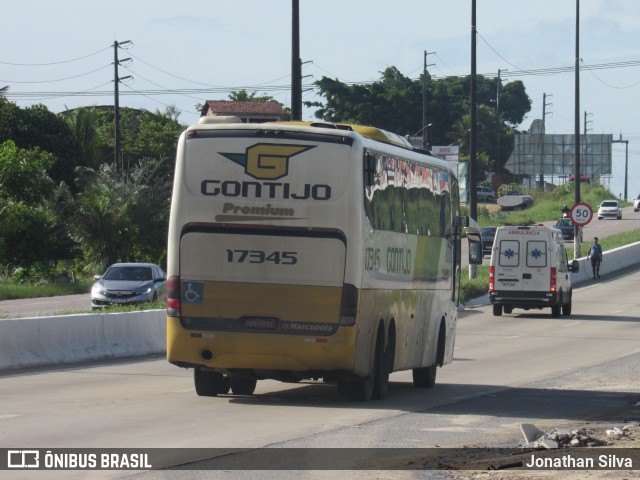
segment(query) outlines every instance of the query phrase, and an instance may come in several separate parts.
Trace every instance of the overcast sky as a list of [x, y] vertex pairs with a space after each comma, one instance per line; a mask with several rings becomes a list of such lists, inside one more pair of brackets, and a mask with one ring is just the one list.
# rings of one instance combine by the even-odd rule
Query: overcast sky
[[[291, 37], [291, 0], [218, 0], [183, 2], [164, 0], [117, 0], [97, 2], [82, 0], [16, 0], [3, 2], [0, 59], [0, 87], [9, 85], [8, 98], [22, 107], [42, 102], [54, 113], [79, 106], [113, 104], [114, 42], [132, 41], [127, 52], [119, 51], [119, 58], [132, 57], [132, 62], [119, 68], [119, 77], [133, 76], [120, 85], [120, 105], [156, 111], [174, 105], [182, 112], [179, 119], [183, 124], [196, 122], [198, 115], [195, 105], [207, 100], [228, 99], [229, 90], [245, 89], [272, 96], [289, 107], [290, 101]], [[376, 81], [387, 66], [395, 66], [407, 77], [418, 78], [422, 71], [424, 50], [428, 52], [429, 71], [435, 78], [470, 74], [471, 42], [471, 0], [398, 0], [391, 2], [364, 0], [300, 0], [300, 52], [303, 64], [304, 85], [326, 76], [349, 82]], [[528, 129], [533, 119], [542, 117], [544, 93], [547, 97], [546, 132], [573, 134], [575, 113], [575, 0], [477, 0], [477, 73], [495, 76], [501, 69], [503, 81], [523, 80], [533, 108], [520, 128]], [[636, 0], [580, 0], [580, 57], [583, 65], [600, 67], [580, 73], [580, 132], [584, 132], [584, 111], [589, 133], [610, 133], [629, 142], [628, 197], [635, 198], [640, 191], [640, 1]], [[612, 192], [623, 193], [625, 152], [624, 144], [614, 144]], [[311, 119], [314, 111], [304, 109], [304, 119]], [[304, 93], [303, 100], [315, 99], [312, 91]], [[158, 90], [175, 90], [173, 94], [156, 95]], [[557, 69], [554, 74], [544, 74], [545, 69]]]

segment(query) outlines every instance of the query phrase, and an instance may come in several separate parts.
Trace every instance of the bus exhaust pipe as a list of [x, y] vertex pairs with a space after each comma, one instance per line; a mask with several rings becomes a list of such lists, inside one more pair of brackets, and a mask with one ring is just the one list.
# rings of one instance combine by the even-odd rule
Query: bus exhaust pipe
[[211, 351], [211, 350], [206, 349], [200, 352], [202, 353], [200, 354], [202, 359], [208, 361], [212, 359], [213, 358], [213, 354]]

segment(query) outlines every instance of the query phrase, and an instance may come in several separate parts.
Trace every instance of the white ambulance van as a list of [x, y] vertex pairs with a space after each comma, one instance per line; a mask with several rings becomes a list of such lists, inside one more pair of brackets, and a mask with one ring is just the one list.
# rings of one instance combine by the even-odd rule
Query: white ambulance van
[[513, 308], [534, 309], [551, 308], [551, 313], [554, 317], [571, 314], [572, 302], [571, 272], [577, 272], [579, 267], [577, 259], [569, 263], [561, 231], [552, 227], [538, 226], [504, 226], [497, 229], [491, 256], [489, 278], [489, 295], [493, 308], [493, 316], [499, 316], [503, 313], [512, 313]]

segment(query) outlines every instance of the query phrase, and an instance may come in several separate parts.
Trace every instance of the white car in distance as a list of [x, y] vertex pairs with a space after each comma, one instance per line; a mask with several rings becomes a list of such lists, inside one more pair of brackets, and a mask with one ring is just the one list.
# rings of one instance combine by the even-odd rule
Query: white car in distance
[[620, 204], [617, 200], [606, 200], [602, 201], [597, 212], [598, 220], [605, 218], [614, 218], [619, 220], [622, 219], [622, 208]]

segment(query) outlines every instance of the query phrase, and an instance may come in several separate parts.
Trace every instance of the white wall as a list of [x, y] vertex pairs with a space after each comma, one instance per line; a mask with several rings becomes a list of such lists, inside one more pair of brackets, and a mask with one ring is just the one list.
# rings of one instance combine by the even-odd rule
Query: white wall
[[166, 310], [152, 310], [150, 311], [103, 314], [99, 313], [46, 317], [10, 319], [0, 320], [0, 370], [5, 370], [36, 366], [65, 364], [93, 360], [142, 355], [166, 352]]

